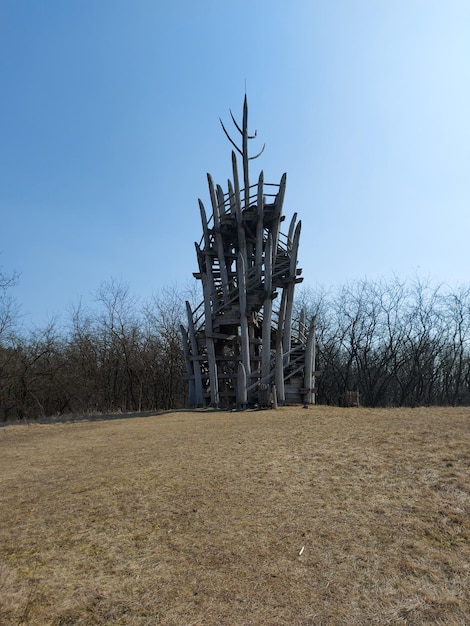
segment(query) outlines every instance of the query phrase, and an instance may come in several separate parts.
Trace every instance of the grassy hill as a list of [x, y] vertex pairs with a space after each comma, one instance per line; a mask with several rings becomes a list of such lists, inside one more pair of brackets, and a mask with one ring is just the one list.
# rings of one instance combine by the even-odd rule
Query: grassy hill
[[0, 623], [42, 625], [234, 625], [332, 625], [397, 624], [462, 626], [470, 622], [470, 409], [345, 409], [318, 406], [238, 413], [212, 412], [178, 412], [152, 417], [60, 424], [13, 425], [0, 428]]

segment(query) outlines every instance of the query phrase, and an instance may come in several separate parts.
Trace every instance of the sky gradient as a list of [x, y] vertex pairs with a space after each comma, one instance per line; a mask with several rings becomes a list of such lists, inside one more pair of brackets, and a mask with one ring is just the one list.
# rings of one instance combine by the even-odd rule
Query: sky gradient
[[231, 173], [231, 148], [219, 124], [219, 116], [231, 131], [230, 108], [240, 120], [245, 87], [248, 97], [250, 130], [259, 132], [251, 150], [267, 146], [262, 156], [251, 164], [252, 181], [262, 168], [267, 182], [277, 183], [287, 171], [287, 188], [284, 212], [288, 221], [295, 210], [302, 221], [299, 261], [306, 285], [331, 287], [354, 280], [398, 277], [410, 281], [417, 275], [451, 285], [470, 283], [470, 3], [466, 0], [313, 0], [229, 2], [177, 0], [170, 3], [153, 0], [0, 0], [0, 268], [5, 272], [18, 271], [21, 280], [14, 292], [27, 324], [42, 325], [55, 316], [60, 320], [78, 301], [91, 302], [101, 283], [112, 278], [129, 284], [131, 291], [143, 300], [167, 286], [185, 287], [197, 269], [193, 242], [202, 237], [197, 198], [210, 207], [206, 171], [225, 189]]

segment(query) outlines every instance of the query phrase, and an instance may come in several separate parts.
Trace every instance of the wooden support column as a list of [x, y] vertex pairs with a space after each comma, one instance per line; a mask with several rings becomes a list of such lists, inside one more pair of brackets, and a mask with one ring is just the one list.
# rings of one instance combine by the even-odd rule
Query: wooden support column
[[258, 282], [261, 282], [263, 249], [264, 217], [264, 204], [263, 191], [264, 175], [262, 170], [258, 180], [257, 205], [256, 239], [255, 262], [255, 274]]
[[232, 182], [229, 178], [227, 182], [228, 184], [229, 199], [230, 207], [230, 213], [236, 216], [237, 208], [236, 204], [234, 188], [233, 187]]
[[284, 173], [281, 178], [281, 180], [279, 186], [279, 190], [276, 196], [275, 202], [277, 209], [282, 214], [282, 210], [284, 201], [286, 186], [287, 173]]
[[211, 176], [208, 172], [207, 176], [214, 219], [214, 236], [216, 247], [217, 255], [219, 262], [219, 267], [222, 289], [224, 303], [227, 305], [229, 297], [229, 290], [228, 277], [225, 258], [225, 254], [222, 235], [220, 229], [220, 214], [221, 208], [218, 202], [213, 181]]
[[298, 338], [299, 342], [304, 343], [306, 342], [306, 310], [303, 306], [300, 312], [299, 326], [298, 333]]
[[237, 266], [238, 286], [239, 296], [240, 318], [240, 338], [241, 360], [244, 367], [245, 377], [245, 387], [246, 385], [246, 380], [250, 380], [251, 373], [250, 358], [250, 350], [249, 333], [246, 303], [246, 269], [243, 256], [240, 252], [237, 259]]
[[189, 408], [193, 408], [196, 406], [195, 393], [195, 384], [194, 375], [193, 364], [190, 357], [188, 333], [187, 332], [183, 325], [180, 325], [180, 330], [182, 338], [183, 349], [188, 377], [188, 402]]
[[270, 365], [271, 359], [271, 334], [272, 312], [272, 235], [269, 234], [266, 246], [264, 260], [264, 295], [263, 314], [262, 337], [262, 365], [261, 378], [262, 382], [269, 382], [269, 378], [271, 369]]
[[289, 353], [291, 349], [292, 327], [292, 318], [294, 299], [294, 293], [296, 273], [297, 258], [301, 226], [301, 222], [299, 221], [295, 230], [292, 247], [289, 270], [289, 283], [287, 287], [287, 292], [286, 311], [284, 325], [283, 350], [284, 354], [284, 367], [289, 363], [290, 359]]
[[217, 207], [218, 205], [219, 221], [219, 223], [221, 218], [222, 219], [225, 214], [225, 202], [223, 190], [221, 186], [217, 184], [216, 187]]
[[232, 168], [234, 181], [234, 196], [236, 213], [237, 227], [237, 232], [239, 252], [242, 254], [245, 266], [245, 271], [248, 271], [248, 262], [245, 232], [243, 226], [243, 218], [241, 205], [239, 179], [236, 155], [234, 151], [232, 151]]
[[207, 275], [208, 285], [207, 287], [211, 304], [214, 311], [218, 305], [218, 301], [213, 277], [212, 266], [212, 259], [210, 254], [211, 250], [211, 244], [205, 208], [201, 200], [199, 200], [200, 213], [203, 230], [204, 249], [203, 252], [205, 256], [205, 267], [204, 271]]
[[278, 327], [276, 339], [276, 350], [275, 373], [275, 382], [277, 390], [277, 396], [279, 404], [285, 404], [284, 366], [283, 353], [283, 333], [286, 305], [287, 293], [286, 289], [283, 289], [280, 303], [278, 321]]
[[194, 399], [196, 407], [203, 407], [203, 393], [201, 371], [200, 362], [198, 358], [199, 357], [198, 346], [195, 332], [194, 323], [190, 303], [186, 300], [186, 309], [188, 321], [188, 329], [191, 352], [193, 358], [194, 388]]
[[297, 217], [297, 213], [295, 212], [292, 217], [289, 228], [288, 233], [288, 247], [289, 251], [292, 250], [293, 242], [294, 235]]
[[315, 381], [314, 377], [315, 365], [315, 323], [313, 319], [310, 327], [305, 352], [304, 379], [304, 386], [305, 392], [303, 396], [303, 400], [305, 404], [314, 404], [315, 400], [314, 389]]
[[218, 375], [217, 372], [217, 366], [214, 341], [213, 337], [212, 314], [210, 299], [210, 288], [207, 273], [203, 273], [202, 278], [205, 316], [205, 335], [210, 385], [210, 390], [211, 404], [214, 408], [218, 408], [219, 404]]
[[245, 93], [243, 110], [242, 135], [242, 152], [243, 162], [244, 184], [244, 209], [248, 209], [249, 205], [249, 193], [250, 195], [249, 186], [249, 170], [248, 163], [249, 159], [248, 154], [248, 111], [247, 98]]
[[311, 323], [313, 327], [313, 333], [312, 364], [312, 403], [315, 404], [316, 402], [316, 377], [319, 373], [316, 369], [316, 350], [317, 346], [316, 337], [316, 317], [313, 318]]
[[237, 383], [237, 389], [236, 396], [237, 410], [244, 410], [247, 405], [247, 377], [246, 373], [245, 368], [242, 362], [238, 362]]
[[286, 315], [284, 325], [283, 342], [284, 364], [284, 368], [288, 365], [290, 361], [291, 339], [292, 316], [293, 306], [294, 284], [290, 283], [286, 290], [287, 295], [286, 302]]
[[275, 214], [274, 221], [271, 228], [272, 233], [273, 237], [273, 268], [275, 265], [276, 257], [277, 255], [281, 220], [283, 204], [285, 194], [286, 182], [286, 174], [284, 173], [281, 179], [278, 193], [275, 200]]

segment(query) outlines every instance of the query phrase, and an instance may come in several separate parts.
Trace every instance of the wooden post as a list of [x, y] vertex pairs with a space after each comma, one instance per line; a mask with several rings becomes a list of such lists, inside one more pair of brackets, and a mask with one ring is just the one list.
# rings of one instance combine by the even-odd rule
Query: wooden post
[[272, 307], [272, 235], [269, 234], [264, 256], [264, 295], [263, 314], [262, 337], [262, 373], [261, 371], [262, 380], [268, 382], [267, 378], [270, 374], [271, 350], [271, 329]]
[[305, 343], [306, 339], [306, 311], [305, 307], [302, 307], [301, 309], [299, 322], [298, 337], [299, 342], [304, 343]]
[[278, 404], [277, 393], [276, 385], [272, 385], [271, 388], [271, 405], [273, 409], [277, 409], [278, 408]]
[[214, 281], [212, 270], [212, 260], [210, 256], [211, 247], [211, 243], [206, 215], [204, 206], [201, 200], [199, 200], [200, 212], [203, 230], [205, 265], [204, 271], [207, 276], [208, 285], [206, 286], [206, 290], [213, 309], [215, 310], [218, 305], [218, 301]]
[[285, 194], [286, 182], [286, 174], [284, 173], [281, 179], [279, 187], [279, 191], [276, 197], [275, 204], [275, 214], [273, 224], [271, 228], [272, 233], [273, 237], [273, 267], [275, 266], [275, 262], [278, 250], [278, 246], [280, 230], [280, 226], [283, 204]]
[[314, 320], [310, 327], [305, 352], [304, 381], [304, 389], [305, 387], [304, 400], [305, 404], [314, 404], [314, 366], [315, 326]]
[[291, 349], [292, 325], [292, 318], [294, 298], [294, 293], [296, 273], [297, 258], [301, 226], [301, 222], [299, 221], [295, 230], [290, 260], [289, 275], [289, 283], [287, 287], [286, 314], [284, 324], [284, 336], [283, 340], [284, 360], [284, 364], [286, 367], [290, 360], [289, 354]]
[[245, 266], [245, 271], [248, 271], [248, 264], [246, 240], [245, 232], [243, 226], [243, 219], [240, 198], [240, 191], [236, 154], [232, 150], [232, 168], [234, 180], [234, 195], [236, 211], [238, 244], [240, 253], [242, 254]]
[[250, 380], [251, 375], [250, 356], [250, 351], [249, 332], [246, 305], [246, 270], [243, 256], [240, 251], [238, 258], [237, 267], [240, 314], [240, 330], [241, 360], [244, 366], [245, 378], [245, 387], [246, 385], [246, 380]]
[[186, 309], [188, 321], [188, 328], [190, 344], [191, 348], [194, 378], [194, 399], [196, 407], [203, 407], [203, 395], [201, 371], [197, 341], [195, 331], [193, 318], [190, 303], [186, 300]]
[[289, 250], [292, 250], [294, 234], [296, 223], [297, 217], [297, 213], [295, 212], [291, 220], [288, 232], [288, 246]]
[[313, 386], [312, 393], [312, 403], [315, 404], [316, 402], [316, 374], [320, 373], [316, 371], [316, 327], [315, 329], [316, 323], [316, 317], [314, 316], [311, 323], [313, 327], [313, 331], [312, 336], [313, 334], [312, 361], [312, 388]]
[[227, 182], [228, 186], [229, 199], [231, 215], [232, 214], [236, 216], [237, 210], [234, 188], [233, 187], [232, 182], [229, 178]]
[[286, 185], [287, 174], [285, 173], [281, 176], [281, 180], [279, 186], [279, 190], [276, 196], [275, 202], [277, 209], [277, 211], [280, 215], [282, 212], [283, 204], [285, 195]]
[[221, 186], [220, 185], [216, 185], [216, 190], [217, 204], [219, 211], [219, 223], [225, 214], [225, 203], [223, 190]]
[[239, 361], [238, 365], [237, 380], [237, 389], [236, 396], [237, 406], [237, 410], [244, 410], [247, 405], [247, 375], [243, 363]]
[[278, 401], [281, 405], [285, 404], [284, 368], [283, 349], [283, 333], [286, 303], [286, 297], [287, 293], [286, 289], [283, 288], [279, 310], [278, 325], [276, 340], [276, 350], [275, 373], [275, 382], [277, 390], [277, 397]]
[[219, 267], [224, 303], [227, 304], [229, 291], [228, 278], [223, 241], [220, 229], [220, 208], [217, 199], [213, 181], [211, 175], [207, 174], [208, 183], [209, 187], [214, 219], [214, 237], [216, 245], [217, 256], [219, 261]]
[[242, 139], [242, 154], [243, 162], [244, 184], [244, 210], [248, 209], [249, 205], [249, 196], [250, 192], [249, 189], [250, 183], [249, 185], [248, 150], [248, 111], [247, 98], [245, 93], [243, 110]]
[[257, 205], [256, 239], [255, 261], [256, 275], [258, 282], [261, 282], [262, 266], [263, 244], [264, 223], [264, 210], [263, 187], [264, 178], [263, 171], [261, 171], [258, 182]]
[[184, 326], [180, 325], [180, 330], [182, 337], [183, 350], [188, 376], [188, 400], [189, 408], [194, 408], [196, 403], [195, 400], [195, 384], [193, 368], [193, 364], [190, 357], [189, 349], [189, 345], [188, 334]]
[[202, 276], [204, 302], [205, 316], [205, 334], [207, 354], [209, 375], [210, 389], [211, 405], [216, 409], [219, 405], [219, 392], [217, 370], [217, 366], [213, 334], [211, 300], [209, 282], [207, 273], [203, 273]]

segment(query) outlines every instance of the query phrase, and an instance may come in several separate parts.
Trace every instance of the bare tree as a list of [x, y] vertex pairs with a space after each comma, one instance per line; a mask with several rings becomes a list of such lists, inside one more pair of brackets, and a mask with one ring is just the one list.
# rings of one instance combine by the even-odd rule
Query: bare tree
[[9, 275], [6, 273], [0, 270], [0, 345], [3, 343], [8, 342], [18, 322], [19, 311], [19, 307], [15, 300], [11, 294], [11, 289], [18, 284], [18, 275], [15, 273]]
[[136, 309], [138, 301], [136, 297], [130, 294], [128, 285], [113, 279], [102, 284], [94, 296], [101, 309], [97, 323], [99, 342], [101, 380], [106, 393], [104, 404], [110, 409], [123, 411], [136, 410], [139, 406], [139, 378], [136, 366], [135, 354], [139, 349], [139, 329], [141, 324]]
[[158, 350], [155, 361], [156, 384], [155, 388], [158, 406], [168, 408], [185, 406], [186, 398], [186, 391], [183, 381], [185, 366], [180, 329], [181, 324], [185, 318], [184, 301], [184, 295], [175, 287], [166, 287], [158, 295], [154, 296], [144, 309], [147, 330], [148, 336], [152, 337]]

